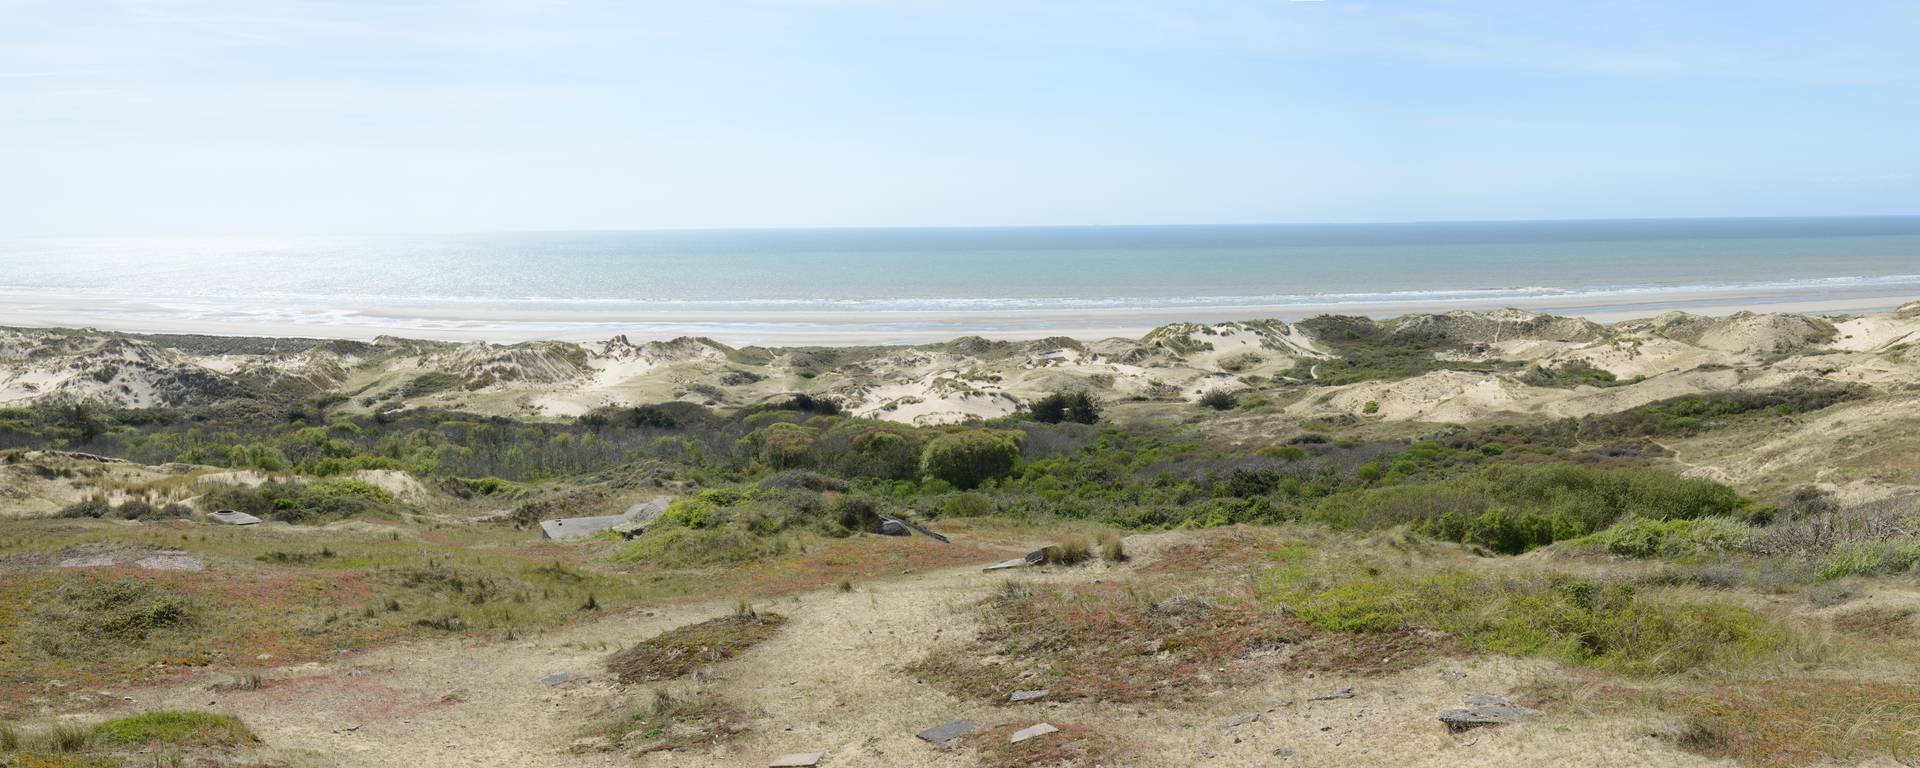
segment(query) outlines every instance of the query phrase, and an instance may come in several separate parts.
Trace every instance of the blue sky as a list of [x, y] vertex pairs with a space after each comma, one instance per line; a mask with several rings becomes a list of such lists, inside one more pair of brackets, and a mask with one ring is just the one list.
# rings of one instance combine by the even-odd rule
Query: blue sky
[[581, 1], [0, 0], [0, 235], [240, 234], [686, 227], [1213, 223], [1920, 213], [1920, 2], [1616, 1], [1557, 2], [992, 0]]

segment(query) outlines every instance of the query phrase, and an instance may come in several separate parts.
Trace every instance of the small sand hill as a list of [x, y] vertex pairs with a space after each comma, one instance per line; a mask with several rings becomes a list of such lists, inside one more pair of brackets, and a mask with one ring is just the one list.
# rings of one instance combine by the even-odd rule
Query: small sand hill
[[1369, 402], [1377, 405], [1374, 416], [1387, 420], [1410, 420], [1454, 423], [1472, 421], [1495, 413], [1526, 410], [1529, 402], [1540, 398], [1533, 389], [1508, 377], [1489, 374], [1448, 370], [1436, 371], [1401, 381], [1372, 381], [1335, 388], [1323, 395], [1312, 396], [1289, 407], [1288, 413], [1304, 417], [1344, 414], [1364, 415]]
[[1920, 344], [1920, 302], [1914, 302], [1902, 306], [1893, 313], [1852, 318], [1836, 324], [1836, 338], [1832, 344], [1833, 348], [1851, 351], [1882, 351], [1901, 344]]
[[1750, 354], [1781, 354], [1801, 352], [1832, 340], [1836, 334], [1833, 324], [1820, 318], [1791, 314], [1739, 312], [1724, 318], [1708, 318], [1672, 311], [1645, 324], [1627, 323], [1620, 326], [1623, 330], [1644, 328], [1649, 333], [1711, 350]]
[[1608, 336], [1608, 329], [1604, 326], [1579, 318], [1539, 314], [1517, 309], [1504, 309], [1488, 312], [1458, 311], [1441, 314], [1423, 314], [1409, 315], [1388, 323], [1394, 334], [1424, 334], [1441, 336], [1461, 343], [1490, 344], [1519, 340], [1563, 342], [1593, 342]]

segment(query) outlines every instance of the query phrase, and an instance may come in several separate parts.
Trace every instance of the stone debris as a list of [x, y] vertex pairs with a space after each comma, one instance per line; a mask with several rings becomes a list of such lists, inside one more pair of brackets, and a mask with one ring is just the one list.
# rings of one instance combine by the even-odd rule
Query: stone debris
[[102, 555], [90, 555], [70, 557], [62, 560], [59, 565], [63, 568], [86, 568], [109, 567], [116, 565], [116, 560], [113, 554], [104, 554]]
[[1354, 698], [1355, 694], [1353, 689], [1350, 687], [1324, 693], [1316, 696], [1309, 697], [1308, 701], [1324, 701]]
[[1026, 690], [1016, 691], [1010, 694], [1009, 699], [1010, 703], [1022, 703], [1037, 700], [1047, 696], [1051, 693], [1049, 689], [1038, 689], [1036, 690]]
[[807, 768], [818, 765], [824, 753], [815, 752], [813, 753], [795, 753], [779, 756], [769, 763], [769, 768]]
[[1010, 734], [1009, 743], [1020, 743], [1033, 738], [1048, 734], [1058, 732], [1058, 728], [1048, 723], [1040, 723]]
[[1255, 712], [1241, 715], [1230, 718], [1223, 723], [1223, 728], [1227, 729], [1231, 729], [1259, 721], [1261, 718], [1261, 713]]
[[221, 510], [207, 514], [208, 522], [231, 525], [252, 525], [261, 523], [261, 519], [252, 515], [232, 510]]
[[556, 686], [567, 682], [572, 678], [569, 672], [557, 672], [540, 678], [541, 683], [548, 686]]
[[930, 743], [942, 745], [948, 744], [960, 738], [980, 730], [980, 726], [968, 720], [960, 719], [941, 724], [918, 733], [917, 737]]
[[1444, 710], [1438, 717], [1450, 731], [1458, 732], [1483, 726], [1516, 723], [1541, 714], [1536, 710], [1519, 706], [1499, 697], [1480, 693], [1470, 693], [1465, 696], [1466, 708]]

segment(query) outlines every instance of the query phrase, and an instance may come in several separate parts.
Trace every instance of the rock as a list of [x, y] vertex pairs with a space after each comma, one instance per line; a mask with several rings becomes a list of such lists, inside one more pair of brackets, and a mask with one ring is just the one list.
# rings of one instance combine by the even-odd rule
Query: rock
[[1291, 756], [1292, 752], [1289, 748], [1283, 747], [1276, 747], [1271, 751], [1271, 755], [1277, 757], [1282, 757], [1282, 758]]
[[1241, 715], [1230, 718], [1224, 722], [1223, 728], [1230, 729], [1256, 722], [1261, 719], [1261, 714], [1256, 712]]
[[570, 673], [564, 672], [557, 672], [540, 678], [541, 683], [548, 686], [556, 686], [568, 682], [571, 678]]
[[1008, 569], [1027, 567], [1029, 564], [1024, 558], [1016, 558], [990, 565], [982, 570], [989, 572]]
[[1040, 723], [1010, 734], [1009, 743], [1020, 743], [1033, 738], [1057, 732], [1058, 728], [1048, 723]]
[[1046, 689], [1039, 689], [1037, 690], [1028, 690], [1016, 691], [1009, 695], [1009, 701], [1012, 703], [1022, 703], [1036, 700], [1049, 696], [1050, 690]]
[[769, 768], [807, 768], [818, 765], [824, 753], [815, 752], [813, 753], [795, 753], [779, 756], [769, 763]]
[[968, 720], [960, 719], [950, 721], [928, 729], [917, 734], [918, 738], [931, 743], [945, 745], [981, 729], [978, 725]]
[[1355, 698], [1355, 694], [1352, 688], [1351, 687], [1325, 693], [1315, 696], [1309, 698], [1308, 701], [1323, 701]]
[[901, 537], [909, 536], [910, 532], [906, 525], [901, 521], [892, 519], [886, 519], [881, 521], [878, 531], [881, 535]]
[[113, 554], [105, 554], [101, 555], [93, 555], [79, 556], [63, 559], [60, 563], [61, 568], [86, 568], [109, 567], [116, 565], [116, 560]]
[[1486, 694], [1470, 693], [1465, 698], [1467, 708], [1445, 710], [1437, 717], [1451, 731], [1457, 732], [1484, 726], [1515, 723], [1537, 716], [1539, 711], [1515, 705], [1504, 699]]
[[206, 516], [208, 521], [214, 523], [232, 525], [253, 525], [262, 522], [259, 518], [245, 513], [229, 510], [222, 510], [210, 513]]

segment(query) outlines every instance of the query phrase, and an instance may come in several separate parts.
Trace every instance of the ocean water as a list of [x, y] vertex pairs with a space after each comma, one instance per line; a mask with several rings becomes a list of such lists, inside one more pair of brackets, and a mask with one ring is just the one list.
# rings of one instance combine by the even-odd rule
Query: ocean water
[[970, 333], [1008, 336], [1134, 330], [1177, 319], [1290, 318], [1332, 310], [1369, 314], [1512, 306], [1576, 313], [1811, 302], [1847, 310], [1889, 307], [1920, 295], [1920, 217], [1448, 223], [1344, 225], [640, 231], [190, 239], [57, 239], [0, 241], [0, 323], [312, 336], [403, 335], [497, 340], [703, 334], [740, 342], [911, 341]]

